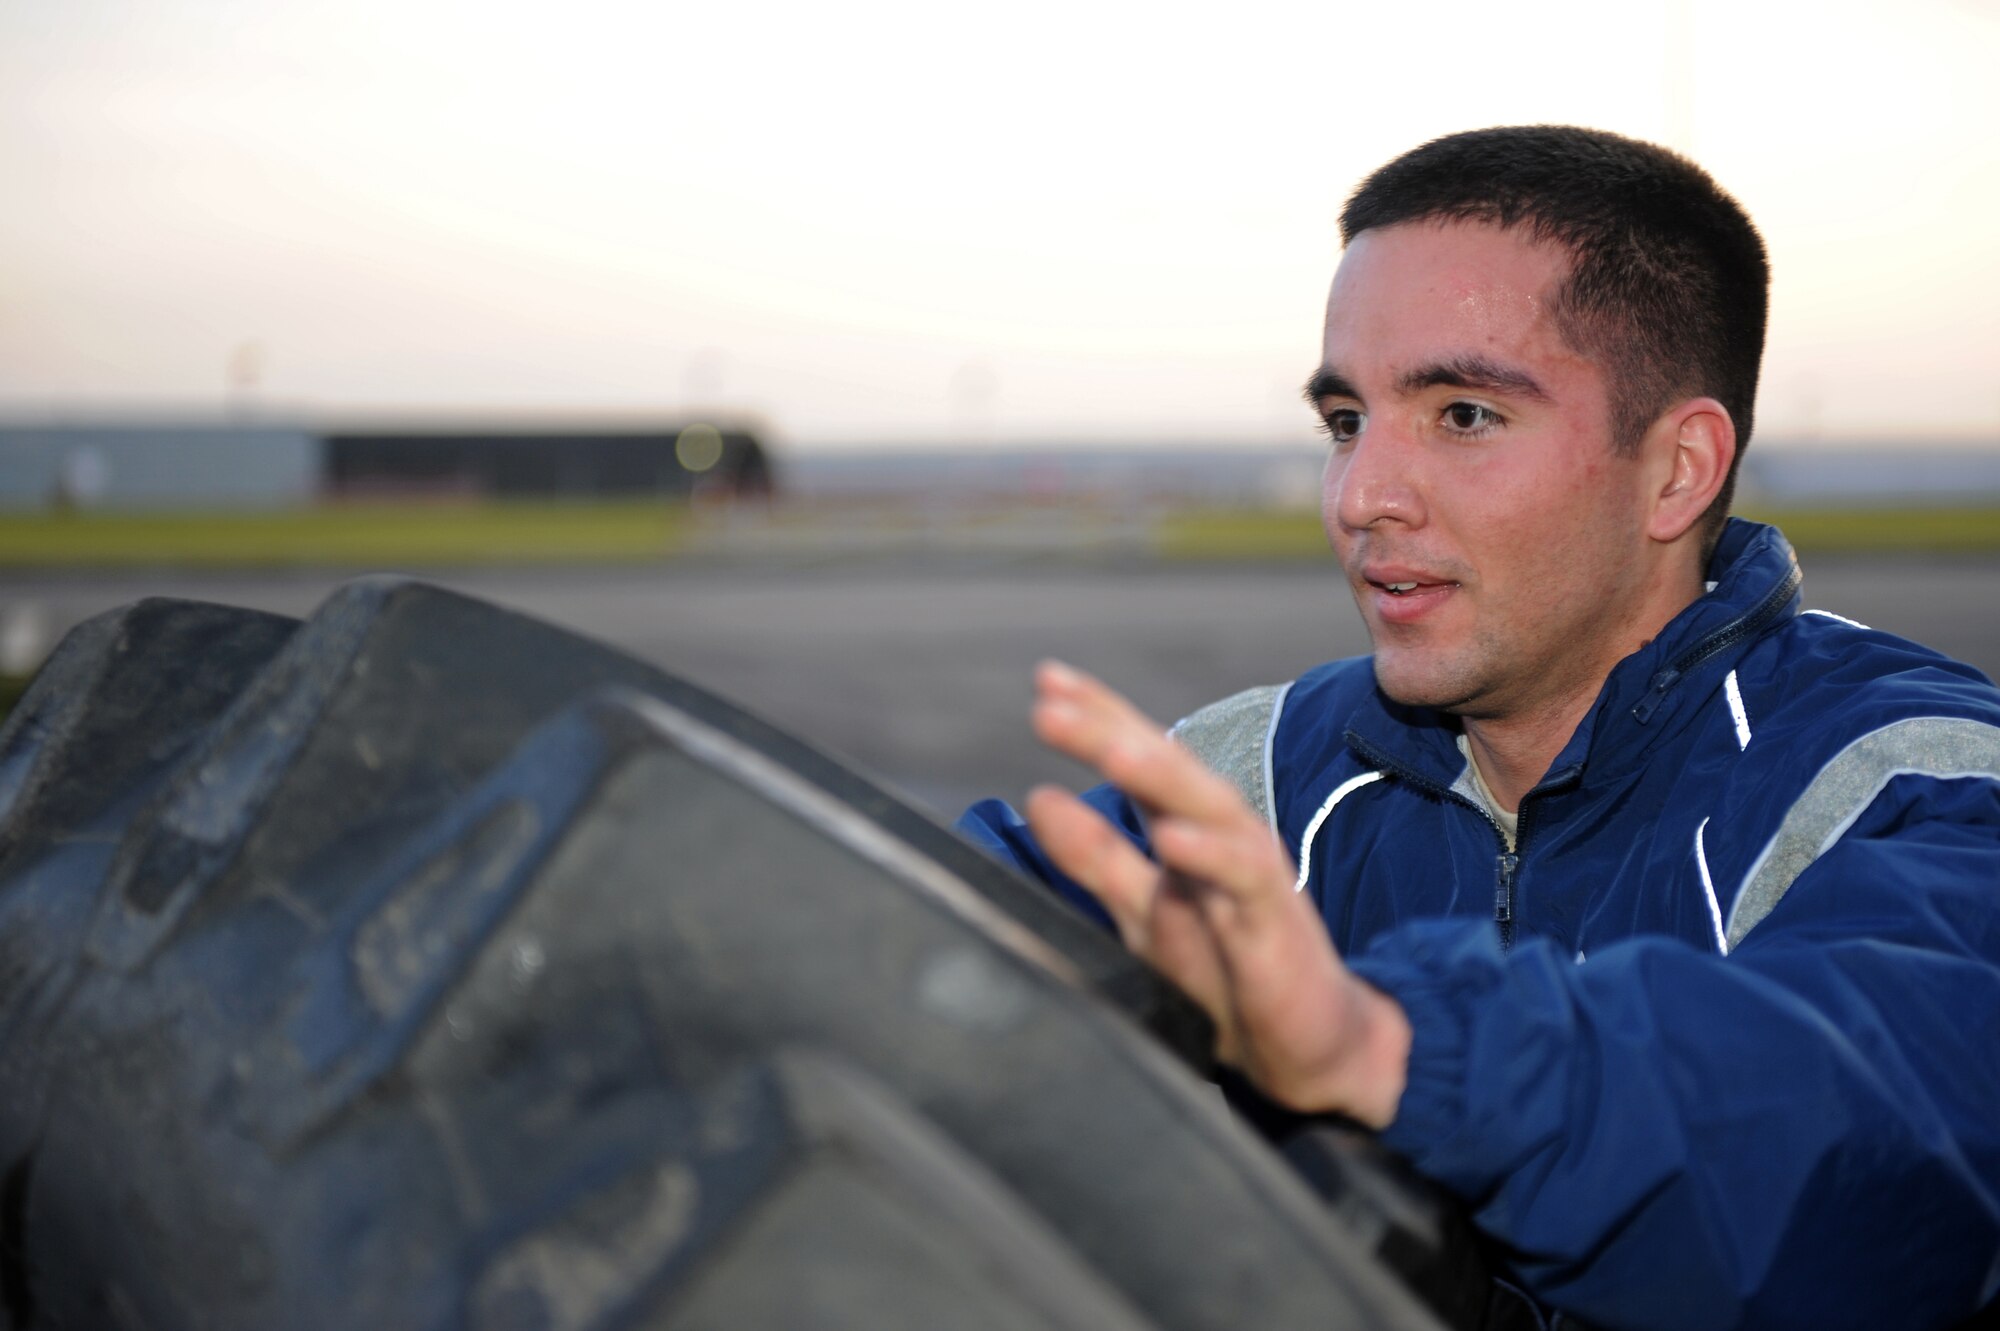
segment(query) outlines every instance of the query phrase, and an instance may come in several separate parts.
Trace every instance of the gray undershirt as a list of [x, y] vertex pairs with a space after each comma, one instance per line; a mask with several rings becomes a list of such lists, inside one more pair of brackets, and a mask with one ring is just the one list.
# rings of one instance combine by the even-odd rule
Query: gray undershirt
[[1518, 813], [1504, 810], [1487, 785], [1472, 754], [1468, 738], [1461, 732], [1457, 737], [1457, 746], [1466, 759], [1468, 768], [1454, 788], [1472, 799], [1484, 809], [1501, 831], [1509, 852], [1515, 851], [1518, 828]]

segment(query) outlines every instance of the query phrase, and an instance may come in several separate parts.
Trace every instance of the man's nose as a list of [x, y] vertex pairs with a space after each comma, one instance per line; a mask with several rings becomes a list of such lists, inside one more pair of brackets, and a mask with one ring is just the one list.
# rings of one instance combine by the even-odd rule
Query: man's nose
[[1323, 516], [1332, 536], [1336, 527], [1356, 532], [1384, 522], [1394, 522], [1409, 526], [1421, 526], [1425, 516], [1417, 459], [1410, 441], [1399, 436], [1391, 424], [1371, 421], [1355, 440], [1330, 452], [1325, 469], [1323, 491]]

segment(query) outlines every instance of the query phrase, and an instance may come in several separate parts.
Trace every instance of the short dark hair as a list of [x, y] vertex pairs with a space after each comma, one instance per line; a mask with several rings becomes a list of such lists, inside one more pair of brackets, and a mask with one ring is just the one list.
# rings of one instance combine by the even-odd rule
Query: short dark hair
[[[1597, 130], [1562, 125], [1480, 129], [1435, 139], [1380, 167], [1355, 190], [1340, 215], [1343, 244], [1366, 230], [1415, 221], [1473, 221], [1526, 232], [1569, 251], [1572, 266], [1557, 295], [1554, 317], [1567, 345], [1601, 365], [1610, 381], [1612, 445], [1622, 451], [1635, 450], [1646, 429], [1675, 401], [1696, 394], [1714, 396], [1735, 423], [1739, 462], [1750, 436], [1767, 315], [1769, 270], [1763, 242], [1742, 208], [1698, 166], [1665, 148]], [[1706, 520], [1711, 542], [1728, 510], [1737, 476], [1735, 461]]]

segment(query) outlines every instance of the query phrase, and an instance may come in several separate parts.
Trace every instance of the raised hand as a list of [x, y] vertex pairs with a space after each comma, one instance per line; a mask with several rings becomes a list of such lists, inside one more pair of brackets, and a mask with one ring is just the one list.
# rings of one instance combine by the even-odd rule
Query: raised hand
[[1308, 900], [1294, 890], [1295, 866], [1264, 820], [1245, 804], [1239, 793], [1118, 694], [1098, 681], [1061, 663], [1045, 662], [1038, 668], [1032, 724], [1041, 741], [1095, 769], [1145, 812], [1157, 862], [1147, 859], [1094, 811], [1068, 792], [1046, 785], [1031, 792], [1025, 809], [1031, 828], [1056, 865], [1102, 900], [1129, 948], [1180, 985], [1208, 1010], [1218, 1029], [1217, 1057], [1240, 1068], [1270, 1096], [1300, 1111], [1337, 1110], [1379, 1127], [1391, 1121], [1405, 1081], [1410, 1031], [1400, 1006], [1347, 971]]

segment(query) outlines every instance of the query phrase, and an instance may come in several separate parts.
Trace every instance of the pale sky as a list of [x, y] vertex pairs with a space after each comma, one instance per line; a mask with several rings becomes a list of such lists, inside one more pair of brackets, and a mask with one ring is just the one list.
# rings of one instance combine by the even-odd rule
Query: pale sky
[[1437, 133], [1497, 123], [1556, 121], [1600, 126], [1687, 149], [1745, 204], [1767, 237], [1777, 275], [1759, 437], [2000, 436], [2000, 0], [1914, 0], [1895, 6], [1779, 3], [1764, 0], [1390, 5], [1260, 3], [1182, 8], [1049, 0], [980, 7], [882, 0], [715, 5], [413, 0], [0, 0], [0, 410], [222, 403], [232, 364], [253, 367], [263, 402], [321, 414], [421, 407], [654, 410], [731, 406], [758, 412], [787, 444], [1067, 440], [1276, 442], [1310, 437], [1297, 389], [1313, 365], [1340, 204], [1362, 174]]

